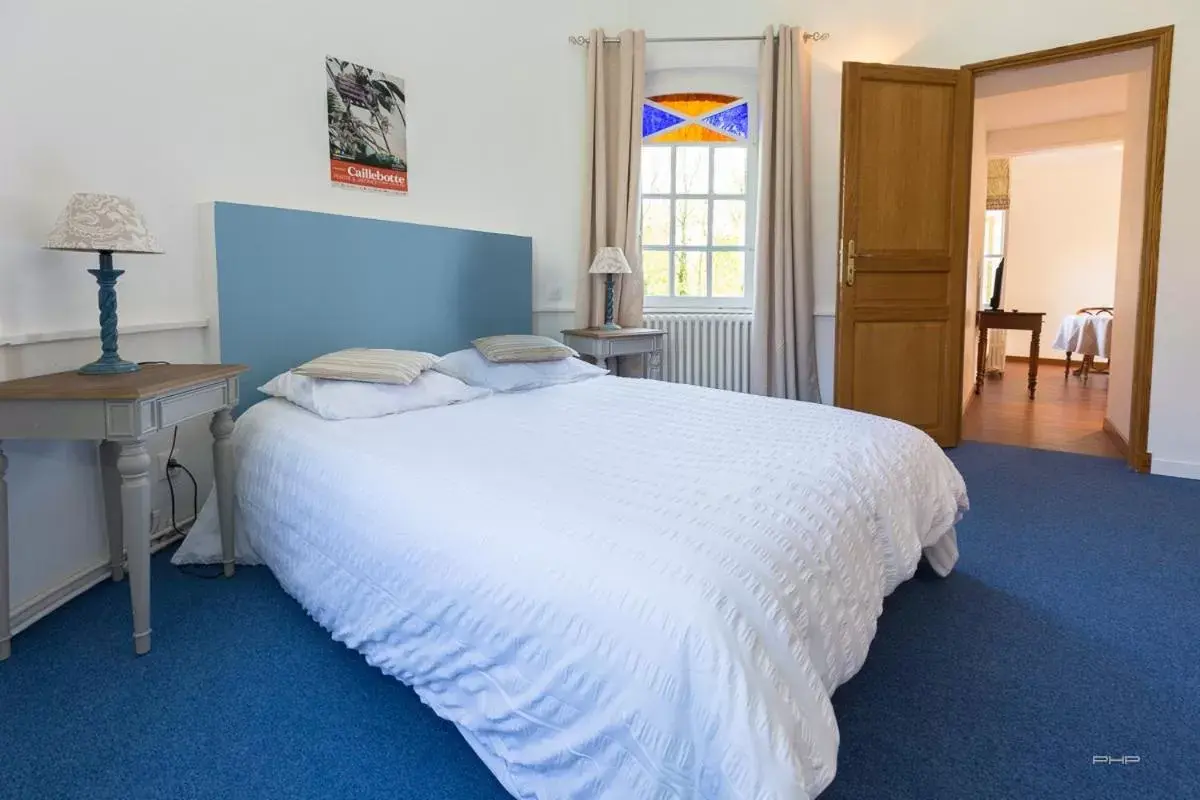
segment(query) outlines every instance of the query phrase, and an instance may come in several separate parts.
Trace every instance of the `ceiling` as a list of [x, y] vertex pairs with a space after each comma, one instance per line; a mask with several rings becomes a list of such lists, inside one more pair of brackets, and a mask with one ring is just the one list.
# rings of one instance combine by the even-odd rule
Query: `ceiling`
[[1123, 113], [1127, 109], [1129, 78], [1128, 73], [1011, 92], [980, 98], [977, 103], [976, 112], [989, 131], [1033, 126], [1069, 120]]

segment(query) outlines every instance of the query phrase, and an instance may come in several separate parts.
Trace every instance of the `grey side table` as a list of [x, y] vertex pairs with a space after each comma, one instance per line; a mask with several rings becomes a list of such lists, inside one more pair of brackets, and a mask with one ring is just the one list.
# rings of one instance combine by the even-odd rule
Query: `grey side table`
[[[0, 446], [3, 439], [76, 439], [100, 441], [100, 465], [113, 581], [122, 580], [127, 552], [135, 654], [142, 655], [150, 651], [150, 576], [151, 458], [144, 443], [150, 435], [201, 415], [212, 415], [214, 467], [225, 576], [233, 576], [234, 540], [232, 505], [233, 471], [230, 435], [233, 429], [231, 410], [238, 402], [238, 375], [247, 369], [239, 365], [176, 365], [149, 365], [134, 373], [97, 376], [66, 372], [0, 383]], [[7, 493], [5, 478], [7, 459], [0, 447], [0, 661], [11, 653]]]
[[629, 355], [644, 355], [642, 377], [662, 379], [662, 361], [666, 335], [664, 330], [645, 328], [625, 328], [614, 330], [598, 328], [562, 330], [563, 342], [583, 355], [591, 357], [599, 367], [609, 369], [609, 359]]

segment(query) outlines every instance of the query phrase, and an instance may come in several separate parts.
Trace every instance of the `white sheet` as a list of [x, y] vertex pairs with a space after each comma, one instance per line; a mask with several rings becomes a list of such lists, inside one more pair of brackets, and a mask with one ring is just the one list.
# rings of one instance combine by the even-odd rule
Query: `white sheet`
[[[277, 399], [251, 408], [237, 423], [236, 529], [318, 622], [374, 665], [410, 685], [442, 718], [451, 719], [512, 795], [523, 798], [805, 798], [817, 795], [834, 777], [839, 734], [829, 695], [862, 667], [886, 595], [914, 572], [924, 547], [944, 574], [957, 556], [953, 526], [968, 502], [960, 474], [930, 438], [905, 424], [828, 407], [658, 382], [605, 378], [373, 420], [325, 421]], [[183, 552], [216, 553], [215, 514], [207, 507]]]

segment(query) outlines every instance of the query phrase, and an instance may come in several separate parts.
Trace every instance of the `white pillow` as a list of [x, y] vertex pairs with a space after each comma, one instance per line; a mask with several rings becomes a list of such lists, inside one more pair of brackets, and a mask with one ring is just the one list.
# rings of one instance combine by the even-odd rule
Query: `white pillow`
[[434, 365], [433, 370], [458, 379], [472, 386], [486, 388], [496, 392], [507, 392], [531, 389], [574, 382], [607, 374], [606, 370], [575, 358], [566, 358], [553, 361], [512, 363], [492, 363], [473, 347], [447, 354]]
[[407, 385], [314, 378], [289, 371], [277, 376], [259, 389], [266, 394], [285, 399], [328, 420], [369, 418], [468, 401], [491, 394], [488, 389], [469, 386], [450, 376], [427, 370]]

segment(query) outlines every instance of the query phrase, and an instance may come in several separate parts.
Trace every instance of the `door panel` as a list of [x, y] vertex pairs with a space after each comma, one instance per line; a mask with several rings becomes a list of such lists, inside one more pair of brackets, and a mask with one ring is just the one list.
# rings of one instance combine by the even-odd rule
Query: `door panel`
[[[926, 430], [936, 427], [939, 422], [939, 382], [945, 366], [941, 344], [946, 334], [946, 322], [928, 321], [860, 321], [856, 327], [855, 346], [857, 371], [854, 377], [858, 410], [905, 421]], [[894, 390], [900, 385], [907, 387], [904, 392]]]
[[969, 71], [846, 63], [843, 78], [841, 241], [835, 392], [836, 404], [898, 419], [923, 429], [942, 445], [957, 445], [961, 426], [962, 354], [973, 93]]

